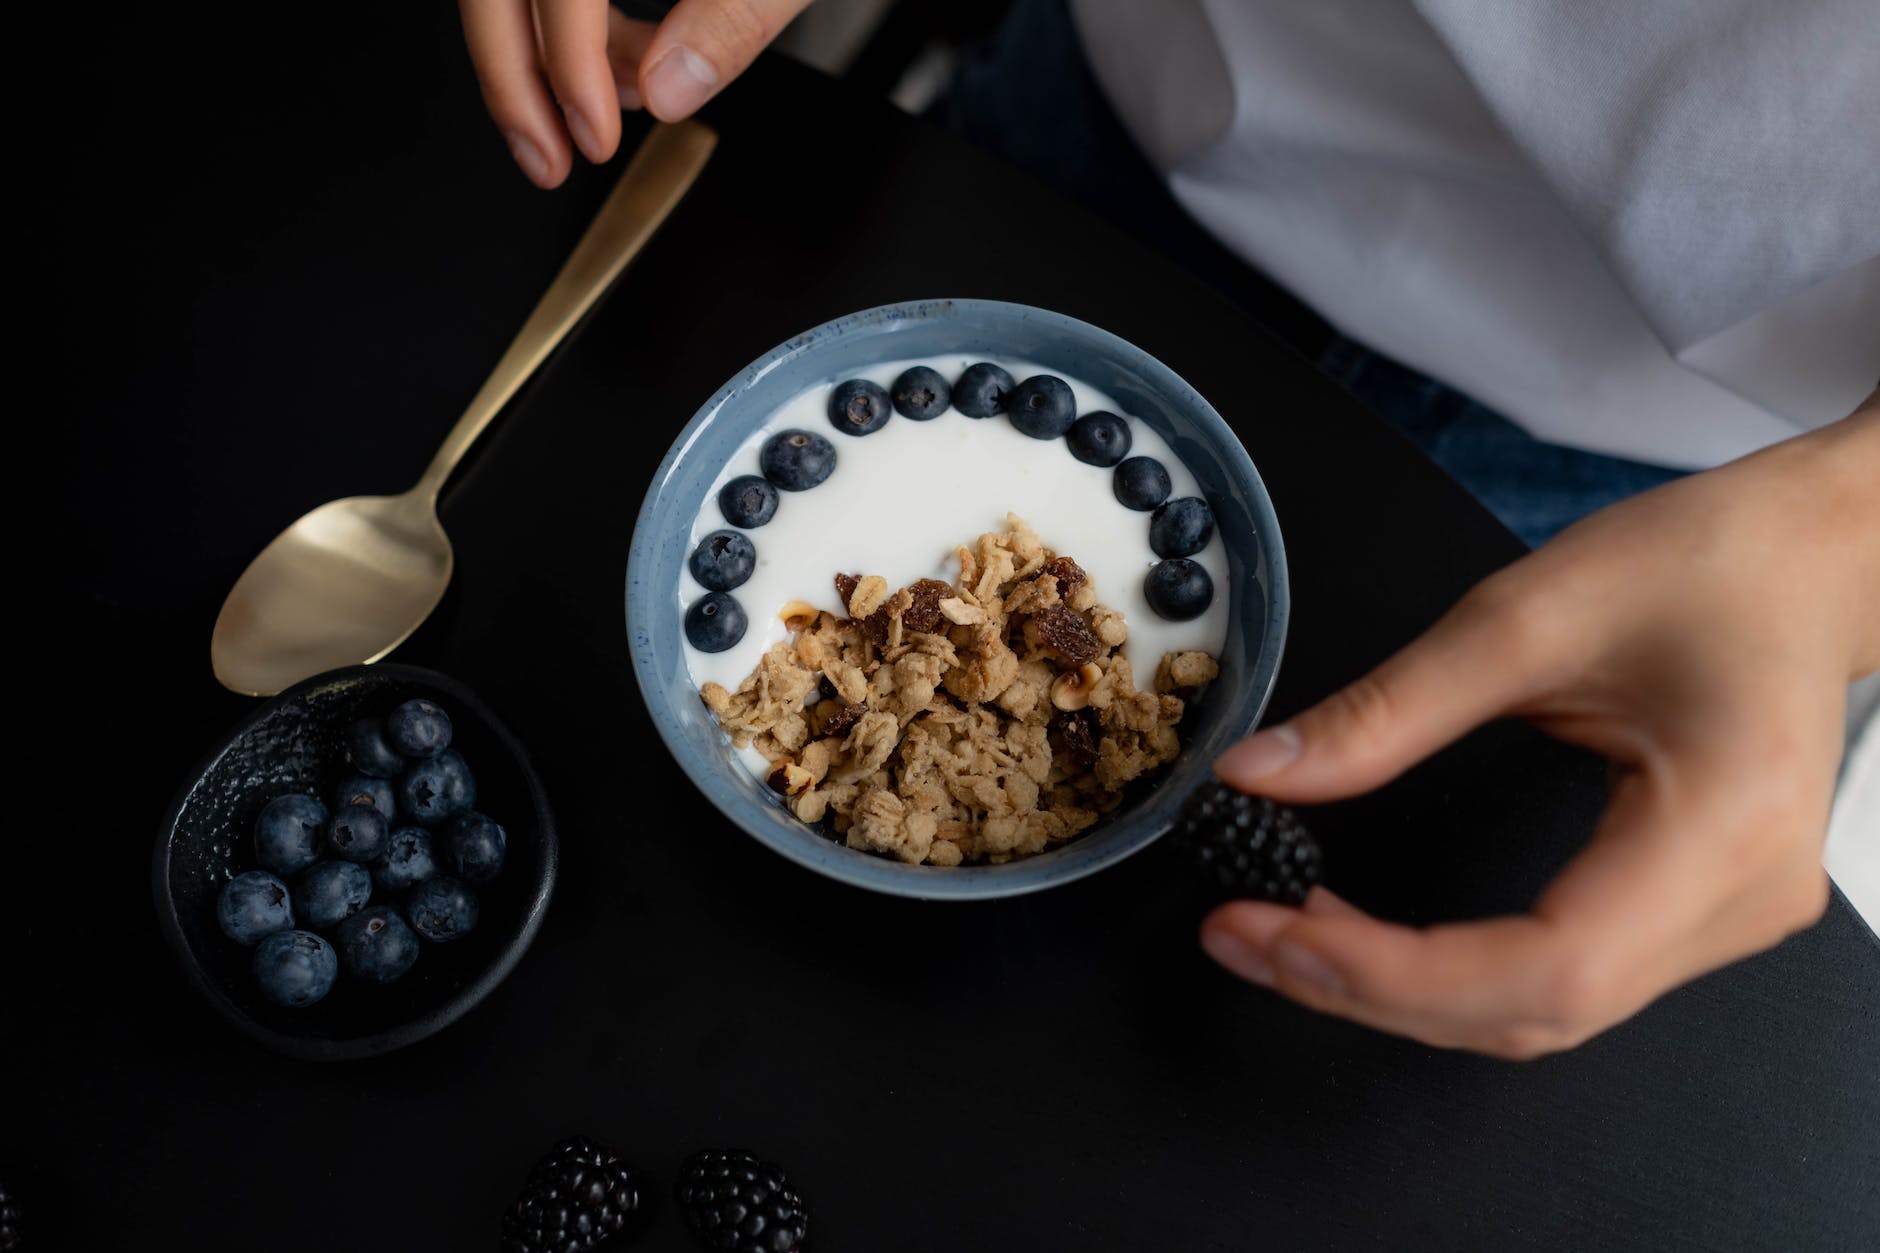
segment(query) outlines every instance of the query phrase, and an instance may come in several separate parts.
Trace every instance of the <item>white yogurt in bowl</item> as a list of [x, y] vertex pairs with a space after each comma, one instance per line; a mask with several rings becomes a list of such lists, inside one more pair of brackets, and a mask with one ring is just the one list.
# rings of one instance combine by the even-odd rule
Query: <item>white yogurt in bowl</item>
[[[757, 549], [751, 578], [729, 592], [744, 609], [749, 625], [736, 645], [715, 654], [684, 645], [687, 668], [696, 685], [715, 682], [735, 691], [770, 646], [789, 636], [779, 613], [792, 600], [844, 615], [833, 581], [834, 574], [881, 575], [892, 589], [929, 577], [951, 582], [959, 573], [955, 551], [985, 532], [1004, 532], [1008, 513], [1024, 518], [1048, 549], [1074, 558], [1092, 580], [1099, 602], [1124, 614], [1129, 634], [1123, 650], [1143, 683], [1166, 652], [1192, 650], [1220, 654], [1229, 622], [1228, 564], [1219, 528], [1202, 550], [1189, 556], [1206, 571], [1215, 589], [1206, 611], [1184, 622], [1156, 615], [1144, 595], [1143, 578], [1159, 559], [1149, 543], [1151, 513], [1127, 508], [1113, 494], [1113, 469], [1077, 461], [1062, 438], [1038, 439], [1019, 432], [1003, 414], [974, 420], [951, 408], [933, 420], [914, 421], [895, 413], [880, 430], [858, 437], [837, 430], [827, 417], [830, 393], [845, 378], [863, 377], [886, 389], [909, 366], [928, 365], [952, 382], [975, 361], [990, 360], [1019, 380], [1050, 373], [1069, 384], [1079, 416], [1100, 410], [1120, 414], [1131, 429], [1130, 457], [1151, 457], [1166, 469], [1171, 483], [1170, 500], [1203, 495], [1196, 479], [1165, 441], [1111, 398], [1074, 378], [1027, 362], [994, 357], [960, 356], [889, 362], [803, 390], [780, 407], [727, 459], [688, 538], [688, 551], [716, 529], [742, 529]], [[761, 527], [733, 528], [718, 511], [717, 492], [734, 477], [759, 474], [759, 450], [773, 434], [794, 428], [821, 434], [836, 448], [837, 466], [827, 479], [808, 491], [783, 492], [774, 517]], [[681, 576], [675, 613], [680, 614], [707, 590], [687, 572]]]

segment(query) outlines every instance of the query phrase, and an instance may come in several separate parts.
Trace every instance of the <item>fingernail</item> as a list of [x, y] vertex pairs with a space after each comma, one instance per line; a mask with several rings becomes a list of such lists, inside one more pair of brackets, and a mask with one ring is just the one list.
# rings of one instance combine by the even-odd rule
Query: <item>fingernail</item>
[[1274, 964], [1290, 981], [1307, 985], [1329, 994], [1342, 995], [1346, 989], [1342, 977], [1322, 958], [1302, 945], [1282, 940], [1274, 945], [1271, 956]]
[[587, 120], [577, 107], [569, 107], [564, 110], [564, 115], [570, 134], [579, 150], [592, 162], [598, 163], [603, 159], [599, 142]]
[[631, 111], [640, 110], [643, 106], [643, 100], [635, 84], [625, 81], [618, 83], [617, 88], [618, 99], [622, 109]]
[[1216, 772], [1231, 783], [1251, 784], [1286, 767], [1299, 757], [1302, 748], [1300, 734], [1288, 723], [1259, 732], [1229, 748], [1216, 762]]
[[548, 176], [548, 164], [546, 158], [535, 144], [520, 133], [510, 132], [505, 137], [514, 160], [531, 180], [538, 183], [546, 183]]
[[1270, 987], [1274, 980], [1273, 971], [1263, 953], [1230, 932], [1216, 928], [1203, 931], [1202, 942], [1203, 950], [1220, 965], [1249, 982]]
[[647, 74], [647, 102], [660, 116], [671, 119], [690, 115], [708, 100], [718, 86], [718, 75], [709, 62], [688, 47], [678, 44], [662, 57]]

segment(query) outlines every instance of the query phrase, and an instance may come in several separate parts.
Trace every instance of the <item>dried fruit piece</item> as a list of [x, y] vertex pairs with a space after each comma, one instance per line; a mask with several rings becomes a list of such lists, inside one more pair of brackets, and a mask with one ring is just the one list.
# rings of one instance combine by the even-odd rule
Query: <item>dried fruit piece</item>
[[841, 703], [837, 709], [826, 716], [822, 722], [821, 733], [824, 737], [843, 734], [866, 713], [868, 708], [865, 703], [855, 702], [853, 703]]
[[1058, 556], [1046, 562], [1038, 573], [1055, 577], [1058, 582], [1058, 589], [1060, 596], [1068, 596], [1073, 589], [1086, 581], [1087, 577], [1086, 572], [1070, 556]]
[[837, 573], [834, 577], [834, 584], [841, 604], [846, 608], [860, 580], [859, 576], [842, 573]]
[[1066, 661], [1074, 665], [1083, 665], [1092, 661], [1104, 651], [1102, 645], [1082, 615], [1064, 605], [1060, 604], [1045, 608], [1033, 617], [1041, 641]]
[[1064, 750], [1077, 770], [1087, 770], [1094, 766], [1099, 756], [1097, 729], [1099, 724], [1095, 710], [1086, 709], [1063, 712], [1054, 717], [1051, 725], [1059, 734]]
[[906, 630], [925, 633], [935, 631], [942, 621], [941, 600], [954, 596], [954, 590], [950, 584], [934, 579], [921, 579], [906, 589], [911, 598], [911, 603], [902, 618]]

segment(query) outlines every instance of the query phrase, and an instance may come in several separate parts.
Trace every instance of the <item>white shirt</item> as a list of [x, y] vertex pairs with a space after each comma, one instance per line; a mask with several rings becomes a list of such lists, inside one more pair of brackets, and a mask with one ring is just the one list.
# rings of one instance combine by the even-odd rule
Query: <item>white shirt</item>
[[1342, 332], [1477, 397], [1547, 440], [1669, 465], [1703, 468], [1846, 415], [1880, 380], [1880, 0], [1071, 0], [1094, 72], [1126, 124], [1188, 211], [1230, 248], [1292, 290]]

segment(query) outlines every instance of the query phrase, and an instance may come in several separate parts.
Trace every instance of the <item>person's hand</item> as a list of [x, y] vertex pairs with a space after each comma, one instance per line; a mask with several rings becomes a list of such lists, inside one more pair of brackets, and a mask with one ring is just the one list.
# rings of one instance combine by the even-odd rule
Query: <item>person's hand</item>
[[620, 110], [644, 108], [665, 121], [688, 117], [746, 68], [809, 0], [680, 0], [659, 24], [630, 20], [603, 0], [458, 0], [466, 40], [487, 107], [524, 174], [541, 188], [558, 187], [571, 169], [573, 148], [595, 164], [611, 159], [620, 141]]
[[1323, 703], [1228, 750], [1215, 767], [1229, 784], [1291, 803], [1321, 802], [1374, 789], [1481, 722], [1509, 714], [1608, 757], [1615, 767], [1609, 807], [1591, 843], [1522, 916], [1413, 929], [1374, 919], [1318, 887], [1301, 909], [1244, 901], [1223, 905], [1202, 923], [1202, 946], [1227, 969], [1313, 1008], [1430, 1043], [1523, 1059], [1567, 1048], [1626, 1018], [1673, 986], [1774, 943], [1818, 919], [1828, 898], [1821, 849], [1844, 732], [1846, 684], [1880, 662], [1880, 391], [1853, 418], [1716, 470], [1676, 482], [1596, 514], [1479, 586], [1420, 639]]

